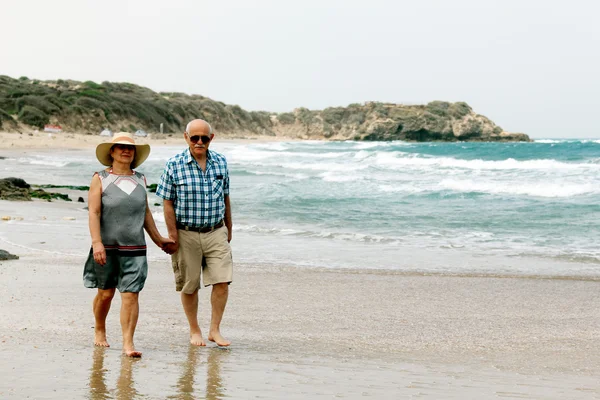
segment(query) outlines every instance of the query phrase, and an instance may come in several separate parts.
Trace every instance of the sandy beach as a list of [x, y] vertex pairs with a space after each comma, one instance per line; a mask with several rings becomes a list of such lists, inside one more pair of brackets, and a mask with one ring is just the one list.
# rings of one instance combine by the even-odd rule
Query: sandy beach
[[[89, 244], [86, 212], [82, 203], [0, 201], [1, 214], [12, 219], [0, 222], [0, 247], [21, 257], [17, 260], [0, 262], [0, 306], [4, 317], [0, 321], [0, 397], [9, 399], [32, 398], [205, 398], [209, 399], [282, 398], [489, 398], [493, 397], [545, 399], [599, 398], [600, 350], [599, 282], [592, 280], [512, 278], [403, 274], [389, 271], [347, 271], [322, 268], [305, 269], [283, 265], [237, 264], [222, 332], [234, 343], [228, 351], [213, 346], [194, 348], [188, 345], [186, 324], [173, 283], [169, 257], [155, 247], [149, 248], [150, 274], [141, 298], [141, 312], [135, 343], [145, 353], [140, 361], [120, 357], [119, 300], [116, 296], [107, 324], [111, 349], [95, 349], [92, 345], [93, 323], [91, 303], [95, 291], [83, 288], [81, 277], [83, 263]], [[201, 290], [201, 326], [208, 327], [208, 290]]]
[[[136, 345], [144, 354], [141, 360], [132, 360], [120, 355], [121, 337], [118, 316], [120, 301], [116, 295], [108, 321], [109, 349], [94, 348], [91, 303], [95, 292], [82, 286], [82, 267], [89, 248], [86, 204], [60, 201], [0, 202], [0, 242], [0, 248], [19, 256], [20, 260], [0, 261], [0, 357], [0, 399], [120, 398], [234, 399], [417, 398], [467, 398], [600, 399], [600, 349], [600, 281], [595, 277], [558, 277], [421, 274], [387, 270], [357, 270], [333, 269], [326, 265], [315, 268], [255, 263], [235, 263], [234, 278], [222, 330], [233, 343], [230, 349], [192, 347], [188, 343], [186, 323], [174, 285], [169, 256], [149, 245], [150, 276], [140, 297], [141, 312], [136, 334]], [[19, 154], [34, 149], [90, 149], [106, 138], [72, 134], [37, 134], [0, 133], [0, 156]], [[200, 314], [203, 328], [209, 327], [209, 289], [201, 290]], [[182, 144], [180, 136], [159, 141], [147, 140], [153, 145]], [[234, 230], [233, 251], [245, 239]], [[74, 199], [87, 193], [64, 190]]]
[[[52, 133], [36, 130], [31, 130], [26, 132], [10, 132], [0, 131], [0, 150], [52, 149], [76, 149], [93, 148], [101, 143], [110, 141], [110, 138], [97, 135], [89, 135], [82, 133], [63, 132], [61, 133]], [[182, 133], [170, 133], [168, 134], [150, 134], [146, 137], [136, 137], [136, 142], [153, 146], [178, 145], [184, 143]], [[292, 138], [269, 136], [238, 136], [223, 134], [216, 132], [217, 140], [237, 140], [242, 141], [247, 140], [258, 141], [297, 140]]]

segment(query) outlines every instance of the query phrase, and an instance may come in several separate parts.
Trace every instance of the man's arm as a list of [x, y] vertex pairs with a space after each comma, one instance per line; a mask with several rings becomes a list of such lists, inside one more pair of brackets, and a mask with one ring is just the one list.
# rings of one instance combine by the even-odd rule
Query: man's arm
[[174, 204], [172, 200], [168, 200], [164, 199], [163, 202], [163, 206], [165, 221], [167, 228], [169, 237], [175, 241], [175, 249], [173, 252], [177, 251], [179, 245], [178, 240], [178, 234], [176, 224], [176, 218], [175, 213]]
[[227, 196], [224, 196], [225, 210], [224, 222], [228, 230], [228, 242], [231, 242], [232, 238], [232, 221], [231, 212], [230, 199], [229, 195], [225, 195]]

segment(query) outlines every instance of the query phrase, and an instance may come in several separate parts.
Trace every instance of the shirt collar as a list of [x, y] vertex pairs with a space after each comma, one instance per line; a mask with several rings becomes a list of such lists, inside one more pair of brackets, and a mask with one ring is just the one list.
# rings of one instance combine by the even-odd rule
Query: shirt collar
[[[185, 162], [189, 164], [195, 160], [191, 154], [189, 147], [185, 150], [184, 157]], [[213, 163], [211, 153], [213, 153], [209, 150], [207, 150], [207, 163]]]

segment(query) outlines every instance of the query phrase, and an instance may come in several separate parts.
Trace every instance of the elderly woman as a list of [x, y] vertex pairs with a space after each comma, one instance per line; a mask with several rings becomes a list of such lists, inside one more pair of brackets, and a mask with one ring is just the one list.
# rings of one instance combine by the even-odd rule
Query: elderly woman
[[166, 245], [174, 241], [160, 235], [148, 205], [145, 176], [133, 170], [146, 160], [150, 152], [150, 146], [146, 144], [136, 144], [131, 133], [122, 132], [115, 134], [111, 142], [98, 145], [96, 149], [96, 155], [101, 164], [109, 167], [94, 174], [89, 191], [89, 228], [92, 241], [92, 246], [83, 272], [84, 286], [98, 290], [93, 302], [93, 309], [95, 320], [95, 346], [110, 347], [107, 341], [105, 323], [116, 288], [120, 292], [122, 301], [120, 317], [123, 339], [123, 354], [132, 357], [140, 357], [142, 353], [136, 350], [133, 339], [139, 312], [138, 293], [143, 289], [148, 270], [144, 229], [156, 245], [167, 251]]

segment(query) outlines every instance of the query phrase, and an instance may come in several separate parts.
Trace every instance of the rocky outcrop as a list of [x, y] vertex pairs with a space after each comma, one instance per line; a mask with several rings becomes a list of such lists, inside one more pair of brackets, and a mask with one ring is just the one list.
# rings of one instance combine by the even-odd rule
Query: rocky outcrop
[[279, 114], [273, 118], [275, 132], [307, 139], [315, 139], [323, 136], [330, 139], [343, 140], [360, 140], [383, 141], [397, 140], [422, 142], [431, 141], [532, 141], [527, 135], [520, 133], [509, 133], [484, 116], [476, 113], [466, 103], [460, 102], [454, 103], [436, 101], [423, 105], [406, 105], [379, 103], [354, 104], [347, 107], [328, 108], [318, 112], [300, 108], [291, 113]]

